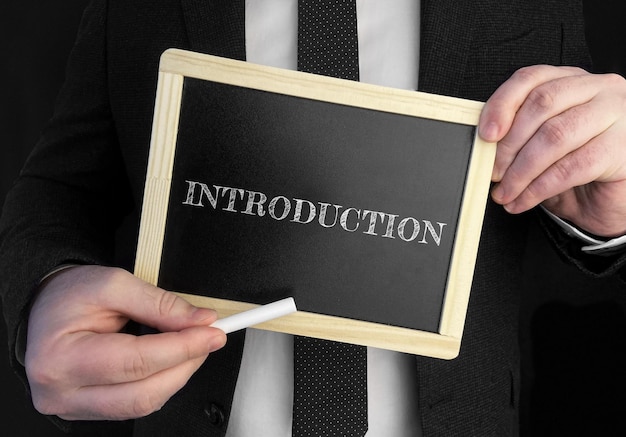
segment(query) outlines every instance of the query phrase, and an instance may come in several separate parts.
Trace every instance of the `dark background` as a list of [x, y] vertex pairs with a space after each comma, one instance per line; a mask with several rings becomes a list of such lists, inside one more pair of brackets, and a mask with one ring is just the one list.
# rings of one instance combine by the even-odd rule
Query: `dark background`
[[[533, 229], [528, 244], [526, 288], [522, 310], [521, 346], [524, 353], [523, 416], [523, 436], [623, 435], [626, 428], [626, 360], [623, 356], [626, 348], [626, 286], [613, 279], [595, 281], [562, 263], [547, 245], [538, 229]], [[52, 111], [54, 99], [63, 80], [65, 61], [73, 43], [80, 16], [88, 0], [67, 0], [56, 2], [25, 0], [5, 0], [0, 3], [0, 46], [4, 61], [0, 73], [0, 204]], [[597, 72], [626, 72], [626, 33], [623, 22], [626, 6], [622, 0], [585, 0], [589, 42]], [[0, 430], [9, 437], [53, 437], [63, 435], [46, 419], [34, 411], [21, 383], [12, 376], [8, 363], [5, 325], [1, 322], [0, 330]]]

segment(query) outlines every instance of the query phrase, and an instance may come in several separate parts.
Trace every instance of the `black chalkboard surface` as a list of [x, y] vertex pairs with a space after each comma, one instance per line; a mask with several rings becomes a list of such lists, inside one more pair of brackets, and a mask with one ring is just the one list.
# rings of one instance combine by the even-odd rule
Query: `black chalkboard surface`
[[294, 297], [299, 312], [262, 324], [260, 328], [349, 342], [450, 359], [458, 354], [495, 148], [479, 140], [475, 133], [481, 103], [379, 87], [272, 68], [171, 49], [162, 58], [135, 274], [166, 289], [175, 290], [195, 304], [211, 306], [224, 316], [289, 296]]

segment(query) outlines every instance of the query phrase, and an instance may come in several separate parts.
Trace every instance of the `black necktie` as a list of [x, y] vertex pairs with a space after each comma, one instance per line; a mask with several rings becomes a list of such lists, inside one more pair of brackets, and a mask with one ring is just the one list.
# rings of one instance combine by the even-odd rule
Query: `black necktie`
[[363, 437], [368, 429], [367, 416], [367, 359], [365, 347], [305, 337], [295, 336], [294, 341], [294, 386], [293, 437], [347, 436]]
[[[365, 347], [305, 337], [295, 336], [294, 341], [294, 392], [293, 437], [346, 436], [363, 437], [367, 430], [367, 357]], [[354, 80], [359, 80], [358, 47], [355, 0], [298, 0], [298, 70], [318, 74]]]
[[298, 70], [323, 75], [358, 81], [359, 77], [358, 54], [358, 42], [355, 0], [299, 0], [298, 5]]

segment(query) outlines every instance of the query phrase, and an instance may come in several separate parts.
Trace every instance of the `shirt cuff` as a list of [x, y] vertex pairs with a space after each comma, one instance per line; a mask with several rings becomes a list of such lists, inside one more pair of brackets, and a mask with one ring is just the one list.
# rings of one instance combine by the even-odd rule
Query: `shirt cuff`
[[41, 279], [39, 283], [42, 284], [49, 278], [57, 273], [61, 272], [61, 271], [74, 267], [78, 266], [81, 264], [66, 263], [68, 264], [64, 264], [60, 265], [49, 272]]
[[545, 207], [541, 206], [542, 210], [568, 235], [581, 241], [587, 245], [581, 247], [582, 251], [589, 254], [600, 255], [611, 255], [626, 250], [626, 235], [624, 235], [607, 240], [602, 240], [591, 236], [585, 233], [576, 227], [547, 210]]

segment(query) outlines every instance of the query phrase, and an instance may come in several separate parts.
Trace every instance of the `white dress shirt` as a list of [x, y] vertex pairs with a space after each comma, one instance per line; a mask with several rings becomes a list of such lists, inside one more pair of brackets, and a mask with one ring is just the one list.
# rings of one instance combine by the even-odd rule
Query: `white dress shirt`
[[[226, 437], [291, 437], [293, 390], [293, 344], [291, 335], [248, 329]], [[406, 89], [416, 89], [418, 77], [419, 25], [419, 2], [414, 0], [357, 0], [360, 76], [360, 81]], [[368, 437], [419, 437], [421, 433], [418, 410], [416, 371], [414, 356], [372, 348], [368, 348]], [[248, 62], [295, 70], [297, 59], [297, 0], [246, 0], [246, 54]]]
[[[227, 437], [291, 437], [293, 389], [293, 343], [290, 335], [249, 329], [246, 336], [241, 368], [236, 388]], [[360, 81], [403, 89], [417, 89], [419, 56], [419, 0], [357, 0]], [[369, 430], [365, 437], [418, 437], [422, 435], [419, 416], [415, 362], [413, 356], [368, 347], [368, 410]], [[246, 0], [246, 53], [248, 62], [295, 70], [297, 62], [297, 0]], [[559, 224], [571, 235], [590, 245], [582, 249], [592, 254], [626, 244], [626, 236], [604, 242], [591, 239], [571, 225], [548, 213]]]

